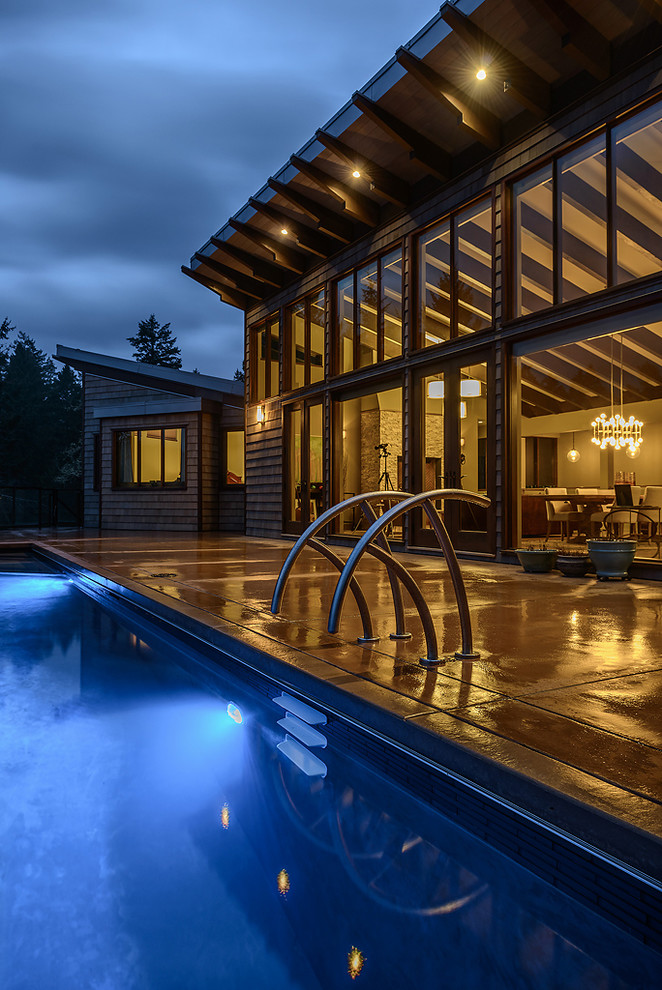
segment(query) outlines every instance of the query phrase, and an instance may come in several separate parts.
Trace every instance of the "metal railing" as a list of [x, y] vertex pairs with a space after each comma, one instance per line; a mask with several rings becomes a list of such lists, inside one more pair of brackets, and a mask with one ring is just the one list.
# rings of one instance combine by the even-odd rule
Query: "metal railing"
[[10, 486], [0, 488], [0, 529], [31, 528], [38, 528], [64, 526], [81, 526], [83, 515], [83, 494], [81, 490]]
[[[358, 639], [358, 643], [377, 642], [368, 602], [355, 576], [355, 570], [362, 556], [367, 553], [375, 557], [386, 566], [390, 584], [396, 620], [396, 631], [390, 638], [409, 638], [411, 634], [406, 632], [401, 583], [406, 588], [416, 606], [425, 634], [427, 653], [420, 663], [431, 665], [441, 662], [433, 619], [428, 605], [417, 583], [402, 563], [394, 558], [386, 536], [395, 521], [412, 509], [420, 507], [425, 513], [446, 559], [455, 595], [461, 627], [462, 649], [455, 652], [456, 659], [475, 660], [479, 655], [473, 648], [471, 623], [465, 587], [456, 554], [444, 523], [434, 503], [446, 499], [464, 501], [487, 507], [491, 500], [478, 494], [455, 489], [442, 489], [415, 495], [404, 492], [373, 492], [354, 496], [330, 508], [310, 524], [294, 545], [281, 568], [274, 590], [271, 607], [272, 614], [279, 614], [288, 579], [294, 565], [304, 548], [309, 547], [320, 553], [337, 568], [339, 576], [329, 613], [328, 632], [337, 633], [342, 609], [348, 591], [352, 593], [358, 607], [363, 627], [363, 635]], [[369, 526], [345, 561], [316, 537], [333, 519], [358, 505]], [[373, 507], [376, 502], [380, 506], [390, 502], [390, 507], [379, 516]]]

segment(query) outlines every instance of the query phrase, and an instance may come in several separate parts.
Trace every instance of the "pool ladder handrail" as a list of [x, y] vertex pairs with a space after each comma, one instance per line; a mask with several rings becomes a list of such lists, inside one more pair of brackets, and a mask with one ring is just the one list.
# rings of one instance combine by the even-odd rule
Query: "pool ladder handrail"
[[[436, 633], [429, 608], [415, 580], [403, 564], [394, 558], [386, 536], [394, 521], [412, 509], [421, 506], [426, 514], [447, 562], [457, 603], [461, 627], [462, 649], [455, 652], [456, 659], [469, 660], [477, 659], [479, 655], [473, 648], [471, 623], [465, 587], [456, 554], [444, 523], [434, 503], [438, 500], [451, 499], [469, 502], [487, 507], [491, 500], [479, 494], [456, 489], [441, 489], [414, 495], [406, 492], [380, 491], [353, 496], [327, 510], [309, 525], [293, 546], [282, 567], [275, 586], [271, 607], [272, 614], [279, 614], [286, 585], [294, 564], [306, 546], [316, 550], [334, 565], [340, 572], [329, 614], [328, 631], [336, 634], [347, 591], [351, 591], [358, 606], [363, 626], [363, 636], [358, 639], [359, 643], [377, 642], [367, 601], [354, 573], [363, 553], [369, 553], [386, 565], [390, 582], [396, 619], [396, 631], [390, 638], [405, 639], [412, 635], [405, 631], [404, 609], [400, 582], [405, 586], [416, 606], [425, 634], [427, 653], [420, 663], [432, 665], [440, 662]], [[333, 519], [358, 505], [368, 521], [368, 528], [345, 561], [315, 537]], [[380, 517], [374, 512], [373, 503], [395, 502]]]

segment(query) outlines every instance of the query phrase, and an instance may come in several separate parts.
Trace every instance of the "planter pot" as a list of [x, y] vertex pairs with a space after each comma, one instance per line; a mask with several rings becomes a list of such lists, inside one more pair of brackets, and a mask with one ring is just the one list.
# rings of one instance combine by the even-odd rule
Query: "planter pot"
[[587, 546], [590, 557], [595, 565], [598, 580], [606, 580], [610, 578], [618, 578], [624, 581], [628, 576], [628, 569], [635, 557], [637, 545], [635, 540], [587, 540]]
[[582, 555], [566, 555], [559, 553], [557, 557], [556, 565], [558, 569], [564, 576], [573, 577], [584, 577], [593, 567], [593, 563], [588, 554]]
[[524, 570], [530, 573], [543, 573], [550, 572], [554, 567], [557, 556], [557, 550], [523, 549], [516, 551], [518, 559]]

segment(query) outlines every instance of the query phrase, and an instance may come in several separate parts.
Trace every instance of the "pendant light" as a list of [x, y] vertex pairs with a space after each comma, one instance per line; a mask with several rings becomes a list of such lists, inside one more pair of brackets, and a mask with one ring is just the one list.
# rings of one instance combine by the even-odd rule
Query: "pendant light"
[[614, 382], [613, 337], [611, 339], [611, 418], [607, 419], [605, 413], [601, 413], [599, 417], [592, 422], [593, 432], [592, 442], [603, 451], [608, 445], [618, 450], [627, 448], [626, 453], [632, 458], [636, 457], [642, 442], [642, 432], [643, 422], [638, 420], [632, 414], [627, 421], [623, 416], [623, 370], [622, 347], [622, 335], [620, 335], [620, 414], [615, 414], [613, 397]]
[[566, 456], [568, 461], [572, 463], [576, 463], [580, 458], [580, 452], [576, 449], [575, 444], [575, 435], [573, 431], [572, 438], [572, 448], [567, 452]]

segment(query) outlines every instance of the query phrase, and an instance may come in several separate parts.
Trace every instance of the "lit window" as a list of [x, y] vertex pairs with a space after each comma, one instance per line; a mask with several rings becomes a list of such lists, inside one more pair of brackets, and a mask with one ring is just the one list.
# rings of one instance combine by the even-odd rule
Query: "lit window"
[[116, 483], [118, 487], [169, 487], [180, 486], [185, 483], [185, 428], [161, 428], [155, 427], [151, 429], [114, 431], [115, 471]]

